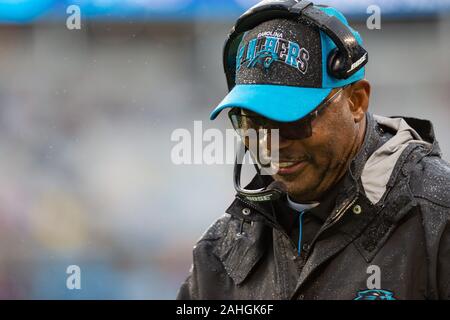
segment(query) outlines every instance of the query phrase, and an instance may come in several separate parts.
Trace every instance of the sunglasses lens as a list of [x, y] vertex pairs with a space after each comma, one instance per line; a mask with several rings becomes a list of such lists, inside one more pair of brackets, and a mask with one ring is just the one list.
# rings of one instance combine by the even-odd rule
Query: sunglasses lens
[[312, 135], [311, 119], [303, 119], [293, 122], [286, 122], [288, 123], [271, 121], [262, 117], [243, 115], [239, 109], [233, 110], [228, 114], [234, 128], [240, 136], [247, 136], [250, 130], [257, 133], [260, 129], [265, 129], [269, 130], [274, 129], [278, 129], [281, 137], [290, 140], [296, 140], [308, 138]]
[[308, 119], [304, 119], [295, 122], [283, 123], [279, 123], [280, 129], [280, 136], [286, 139], [293, 140], [298, 140], [305, 139], [311, 136], [312, 132], [311, 121]]

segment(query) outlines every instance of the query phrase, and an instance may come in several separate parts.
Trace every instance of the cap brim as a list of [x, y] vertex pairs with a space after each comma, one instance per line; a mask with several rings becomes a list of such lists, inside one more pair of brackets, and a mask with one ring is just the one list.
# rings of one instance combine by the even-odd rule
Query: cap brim
[[295, 121], [302, 118], [312, 111], [329, 95], [332, 90], [331, 88], [310, 88], [278, 85], [254, 84], [242, 84], [235, 86], [216, 108], [212, 112], [209, 119], [214, 120], [223, 109], [236, 107], [250, 110], [274, 121], [287, 122]]

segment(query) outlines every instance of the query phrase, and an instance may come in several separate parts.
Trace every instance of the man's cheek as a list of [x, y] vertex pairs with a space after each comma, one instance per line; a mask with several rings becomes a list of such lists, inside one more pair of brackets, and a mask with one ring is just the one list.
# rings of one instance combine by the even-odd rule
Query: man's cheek
[[316, 162], [322, 165], [329, 163], [337, 157], [340, 158], [339, 153], [339, 144], [343, 142], [337, 141], [334, 135], [329, 135], [317, 144], [314, 152], [313, 153], [313, 157]]
[[323, 148], [318, 148], [309, 154], [309, 164], [316, 170], [320, 169], [327, 165], [329, 162], [330, 157], [332, 156], [332, 152], [325, 147], [321, 147]]

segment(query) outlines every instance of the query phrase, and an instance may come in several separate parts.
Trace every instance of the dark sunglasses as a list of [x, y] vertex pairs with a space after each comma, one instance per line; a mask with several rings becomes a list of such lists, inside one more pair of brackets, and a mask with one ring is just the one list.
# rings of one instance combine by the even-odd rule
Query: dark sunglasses
[[312, 136], [312, 122], [328, 105], [334, 101], [347, 86], [341, 88], [329, 98], [322, 102], [322, 103], [306, 116], [299, 120], [291, 122], [282, 122], [274, 121], [258, 115], [242, 114], [243, 110], [240, 108], [234, 108], [230, 110], [228, 114], [234, 129], [242, 136], [246, 136], [246, 132], [251, 129], [258, 133], [261, 130], [279, 129], [279, 134], [282, 138], [290, 140], [298, 140], [308, 138]]

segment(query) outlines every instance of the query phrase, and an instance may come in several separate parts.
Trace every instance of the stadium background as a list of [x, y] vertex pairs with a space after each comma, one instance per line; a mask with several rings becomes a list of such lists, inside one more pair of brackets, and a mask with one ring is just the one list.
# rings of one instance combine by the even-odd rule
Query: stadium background
[[[223, 41], [234, 19], [256, 0], [98, 0], [70, 1], [48, 0], [0, 0], [0, 298], [63, 299], [97, 298], [104, 299], [171, 299], [186, 276], [191, 262], [191, 250], [196, 240], [214, 219], [221, 215], [233, 197], [231, 165], [203, 165], [177, 166], [171, 163], [170, 152], [174, 144], [169, 138], [175, 128], [193, 129], [193, 120], [204, 120], [204, 129], [211, 127], [227, 128], [226, 116], [214, 123], [207, 121], [211, 108], [226, 94], [225, 81], [221, 67], [221, 52]], [[432, 120], [445, 158], [450, 159], [449, 119], [450, 113], [450, 1], [373, 1], [321, 1], [334, 5], [350, 16], [353, 24], [362, 34], [370, 55], [367, 77], [373, 85], [370, 109], [377, 114], [418, 116]], [[378, 3], [382, 13], [382, 30], [367, 30], [365, 23], [367, 6]], [[66, 289], [66, 267], [72, 264], [80, 265], [82, 273], [82, 290]], [[72, 3], [81, 7], [82, 30], [68, 30], [65, 23], [66, 9]]]

